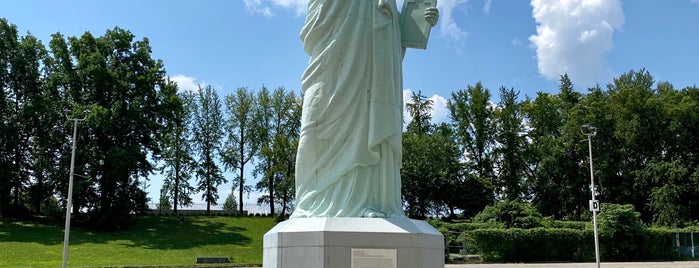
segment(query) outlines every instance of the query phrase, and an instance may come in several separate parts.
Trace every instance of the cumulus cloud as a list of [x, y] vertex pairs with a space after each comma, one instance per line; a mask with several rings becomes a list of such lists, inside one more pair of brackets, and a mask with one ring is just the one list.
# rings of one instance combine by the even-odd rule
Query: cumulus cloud
[[[447, 104], [448, 100], [440, 95], [434, 94], [428, 99], [433, 101], [431, 116], [432, 118], [431, 123], [438, 123], [445, 122], [448, 116], [448, 111]], [[405, 104], [410, 102], [413, 91], [412, 89], [403, 89], [403, 115], [405, 126], [412, 121], [412, 118], [408, 112], [406, 108]]]
[[178, 87], [179, 90], [186, 91], [197, 91], [198, 89], [198, 84], [200, 84], [194, 81], [198, 80], [194, 77], [189, 77], [185, 75], [179, 74], [171, 77], [169, 78], [173, 81], [177, 83]]
[[557, 79], [562, 73], [567, 73], [575, 83], [586, 85], [592, 85], [611, 75], [606, 58], [607, 54], [613, 49], [613, 37], [614, 31], [620, 29], [624, 22], [624, 17], [621, 0], [571, 0], [567, 1], [549, 0], [532, 0], [533, 16], [537, 24], [537, 34], [529, 37], [530, 42], [536, 50], [539, 73], [549, 79]]
[[266, 17], [272, 17], [275, 15], [272, 11], [270, 7], [261, 0], [243, 0], [247, 12], [255, 14], [260, 14]]
[[298, 16], [305, 13], [308, 5], [308, 0], [273, 0], [271, 1], [274, 5], [279, 6], [286, 8], [290, 8], [294, 10]]
[[247, 11], [254, 14], [260, 14], [266, 17], [272, 17], [276, 15], [273, 10], [275, 8], [281, 8], [292, 9], [296, 12], [297, 16], [299, 16], [305, 13], [308, 4], [308, 0], [243, 0]]
[[455, 8], [466, 3], [466, 0], [442, 0], [437, 2], [437, 6], [440, 12], [439, 25], [439, 30], [440, 34], [449, 38], [456, 41], [463, 41], [467, 37], [467, 33], [459, 27], [453, 17], [453, 12]]

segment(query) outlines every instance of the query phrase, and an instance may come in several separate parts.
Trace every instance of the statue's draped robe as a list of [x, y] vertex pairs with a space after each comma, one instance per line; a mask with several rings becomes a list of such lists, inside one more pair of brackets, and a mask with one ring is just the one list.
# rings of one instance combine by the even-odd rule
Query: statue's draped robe
[[310, 0], [308, 15], [301, 33], [305, 51], [310, 55], [309, 65], [302, 77], [303, 105], [300, 138], [296, 163], [296, 208], [291, 217], [366, 217], [367, 211], [378, 211], [389, 217], [404, 217], [401, 202], [400, 181], [402, 114], [402, 52], [398, 14], [394, 0]]

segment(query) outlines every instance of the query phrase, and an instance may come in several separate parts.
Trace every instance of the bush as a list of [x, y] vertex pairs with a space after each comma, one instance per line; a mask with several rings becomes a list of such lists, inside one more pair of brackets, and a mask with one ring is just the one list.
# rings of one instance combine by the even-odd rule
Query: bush
[[564, 228], [571, 229], [584, 230], [587, 228], [591, 228], [591, 222], [573, 221], [568, 221], [554, 220], [553, 217], [547, 216], [549, 217], [544, 217], [541, 222], [542, 226], [546, 228]]
[[594, 260], [594, 245], [589, 242], [593, 240], [591, 231], [557, 228], [536, 228], [528, 229], [512, 228], [510, 229], [485, 229], [469, 231], [464, 233], [463, 241], [476, 241], [482, 260], [488, 262], [537, 262], [560, 261], [587, 261]]
[[238, 215], [239, 213], [238, 208], [238, 204], [237, 204], [235, 195], [232, 193], [230, 193], [224, 202], [222, 209], [227, 213], [233, 215]]
[[511, 201], [507, 200], [507, 201], [496, 203], [498, 204], [488, 206], [481, 212], [475, 216], [474, 215], [473, 221], [479, 223], [502, 223], [507, 228], [533, 228], [542, 226], [541, 222], [542, 218], [541, 216], [530, 203], [525, 203], [517, 201]]
[[640, 219], [640, 213], [636, 212], [633, 206], [628, 204], [624, 205], [603, 203], [601, 209], [598, 220], [600, 247], [600, 256], [606, 261], [628, 261], [641, 259], [641, 253], [640, 246], [643, 240], [644, 232], [642, 223]]
[[679, 255], [677, 248], [674, 245], [674, 240], [677, 230], [665, 228], [648, 228], [644, 229], [641, 247], [641, 257], [645, 260], [665, 260], [663, 261], [677, 260]]

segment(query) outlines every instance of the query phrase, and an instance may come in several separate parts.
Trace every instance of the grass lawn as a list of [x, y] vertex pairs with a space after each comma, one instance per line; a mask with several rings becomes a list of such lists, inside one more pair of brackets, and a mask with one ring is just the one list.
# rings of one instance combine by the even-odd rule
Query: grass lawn
[[[123, 232], [109, 233], [91, 232], [81, 228], [70, 228], [69, 267], [99, 266], [194, 266], [196, 256], [228, 256], [233, 264], [254, 264], [261, 266], [262, 260], [262, 239], [264, 234], [275, 225], [272, 217], [187, 216], [184, 221], [175, 216], [145, 216], [136, 218], [131, 230]], [[63, 235], [63, 226], [49, 226], [31, 223], [0, 223], [0, 267], [60, 267], [62, 263]]]

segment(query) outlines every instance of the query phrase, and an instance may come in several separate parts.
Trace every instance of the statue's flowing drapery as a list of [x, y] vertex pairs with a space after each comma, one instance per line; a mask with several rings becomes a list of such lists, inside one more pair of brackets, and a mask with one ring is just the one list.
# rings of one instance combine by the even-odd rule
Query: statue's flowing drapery
[[368, 211], [376, 211], [387, 217], [404, 217], [401, 204], [400, 181], [402, 114], [402, 51], [398, 18], [395, 0], [310, 0], [308, 15], [301, 33], [305, 51], [310, 55], [309, 65], [302, 77], [303, 99], [302, 123], [296, 165], [296, 207], [291, 217], [365, 217]]

